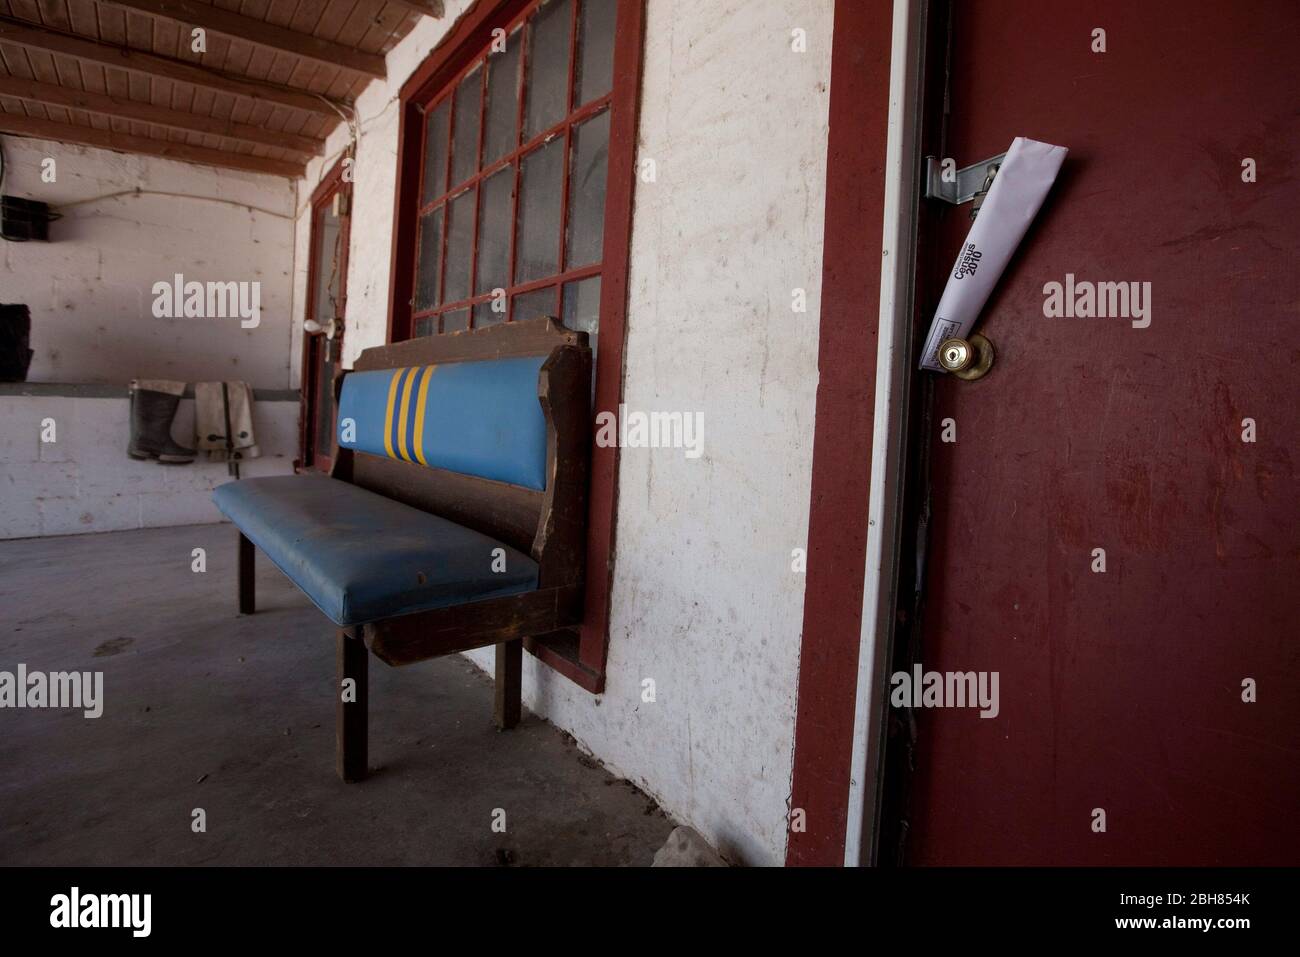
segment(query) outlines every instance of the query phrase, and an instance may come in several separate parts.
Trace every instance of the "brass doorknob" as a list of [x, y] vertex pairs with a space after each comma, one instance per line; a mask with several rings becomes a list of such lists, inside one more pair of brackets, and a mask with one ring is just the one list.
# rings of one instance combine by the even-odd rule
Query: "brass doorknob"
[[958, 338], [950, 338], [940, 344], [938, 356], [940, 364], [945, 370], [962, 379], [970, 381], [983, 377], [992, 366], [995, 356], [993, 345], [986, 337], [977, 333], [970, 336], [969, 340]]

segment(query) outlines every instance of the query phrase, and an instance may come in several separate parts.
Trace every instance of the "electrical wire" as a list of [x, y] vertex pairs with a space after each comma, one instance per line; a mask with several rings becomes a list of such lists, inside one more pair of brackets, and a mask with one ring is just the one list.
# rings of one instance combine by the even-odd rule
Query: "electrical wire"
[[288, 214], [238, 201], [224, 198], [157, 190], [134, 188], [82, 199], [60, 204], [60, 209], [68, 209], [79, 206], [127, 196], [139, 197], [148, 195], [187, 199], [223, 204], [262, 213], [269, 216], [290, 220], [296, 220], [296, 215]]

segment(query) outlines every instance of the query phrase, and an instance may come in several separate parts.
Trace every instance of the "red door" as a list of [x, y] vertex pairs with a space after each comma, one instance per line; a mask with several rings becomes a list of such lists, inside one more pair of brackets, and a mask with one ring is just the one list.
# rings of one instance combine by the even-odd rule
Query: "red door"
[[350, 221], [349, 210], [351, 183], [343, 177], [344, 161], [340, 161], [314, 192], [312, 202], [308, 281], [307, 318], [311, 324], [304, 329], [301, 441], [303, 467], [328, 473], [333, 461], [335, 405], [333, 389], [341, 364], [346, 294], [347, 262]]
[[[1296, 52], [1300, 45], [1300, 7], [1293, 2], [1107, 0], [1088, 4], [1001, 0], [953, 4], [945, 138], [940, 148], [961, 167], [1005, 151], [1017, 134], [1070, 148], [1066, 166], [976, 326], [996, 345], [996, 365], [979, 381], [937, 378], [928, 428], [930, 517], [920, 643], [912, 647], [925, 670], [999, 672], [998, 717], [956, 708], [918, 709], [911, 772], [892, 775], [905, 778], [900, 857], [913, 864], [1294, 864], [1300, 861], [1300, 537], [1296, 462], [1300, 318], [1297, 248], [1300, 208]], [[1150, 283], [1150, 319], [1045, 317], [1044, 286], [1073, 281]], [[970, 222], [966, 206], [947, 209], [925, 237], [922, 294], [927, 322]], [[941, 3], [931, 26], [949, 30]], [[942, 62], [928, 75], [944, 84]]]

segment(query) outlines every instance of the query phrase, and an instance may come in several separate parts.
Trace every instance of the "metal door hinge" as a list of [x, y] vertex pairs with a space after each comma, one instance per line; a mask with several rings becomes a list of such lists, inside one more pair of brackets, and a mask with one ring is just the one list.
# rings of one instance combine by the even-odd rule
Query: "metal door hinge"
[[924, 198], [935, 199], [956, 205], [982, 198], [992, 184], [992, 180], [1007, 154], [1005, 152], [985, 160], [957, 170], [946, 181], [943, 174], [943, 164], [933, 156], [925, 157], [925, 185]]

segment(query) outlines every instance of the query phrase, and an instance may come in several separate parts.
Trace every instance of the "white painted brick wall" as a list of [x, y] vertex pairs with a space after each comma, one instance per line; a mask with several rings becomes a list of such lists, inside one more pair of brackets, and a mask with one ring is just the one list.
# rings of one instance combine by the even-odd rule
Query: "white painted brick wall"
[[[225, 170], [5, 135], [3, 140], [6, 162], [4, 192], [60, 206], [63, 218], [51, 224], [52, 242], [0, 243], [0, 302], [28, 304], [32, 314], [34, 359], [27, 379], [33, 382], [124, 383], [134, 377], [203, 381], [242, 379], [259, 388], [288, 389], [295, 194], [296, 184], [284, 178]], [[262, 322], [256, 329], [242, 329], [238, 319], [163, 319], [152, 316], [153, 283], [171, 280], [178, 272], [188, 281], [261, 281]], [[48, 156], [56, 159], [56, 182], [41, 182], [41, 161]], [[141, 195], [109, 196], [140, 189]]]
[[[211, 490], [229, 479], [226, 465], [200, 459], [189, 465], [167, 466], [129, 459], [125, 451], [129, 434], [129, 401], [125, 398], [97, 398], [0, 396], [0, 539], [70, 534], [217, 522], [222, 518], [211, 502]], [[297, 440], [298, 403], [269, 401], [255, 404], [255, 428], [265, 457], [242, 463], [242, 476], [290, 474]], [[184, 400], [174, 422], [173, 435], [186, 445], [193, 445], [193, 401]], [[54, 418], [56, 442], [41, 442], [41, 421]]]
[[[0, 243], [0, 302], [26, 303], [31, 310], [33, 359], [28, 381], [125, 385], [131, 378], [169, 378], [190, 382], [241, 379], [263, 389], [288, 389], [296, 184], [283, 178], [223, 170], [5, 135], [5, 193], [44, 200], [64, 215], [51, 226], [52, 242]], [[72, 398], [0, 396], [0, 538], [68, 534], [219, 521], [210, 490], [227, 479], [226, 465], [203, 462], [172, 468], [128, 459], [129, 405], [127, 398]], [[159, 319], [152, 314], [152, 285], [179, 272], [189, 281], [261, 281], [261, 325], [243, 330], [238, 319]], [[264, 402], [256, 407], [255, 422], [264, 457], [245, 466], [244, 475], [290, 473], [297, 446], [297, 402]], [[192, 446], [193, 402], [183, 402], [172, 431], [180, 442]], [[56, 419], [58, 442], [41, 444], [39, 422], [48, 415]], [[56, 160], [56, 181], [41, 182], [41, 163], [47, 156]], [[139, 189], [142, 195], [109, 196]]]

